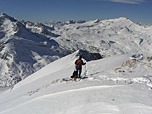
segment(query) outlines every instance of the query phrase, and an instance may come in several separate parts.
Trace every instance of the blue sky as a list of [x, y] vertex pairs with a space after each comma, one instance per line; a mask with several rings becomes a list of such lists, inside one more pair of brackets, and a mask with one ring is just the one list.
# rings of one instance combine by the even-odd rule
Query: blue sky
[[43, 22], [56, 21], [77, 20], [85, 20], [102, 19], [100, 20], [107, 19], [115, 18], [119, 17], [124, 16], [129, 18], [136, 22], [147, 24], [152, 24], [152, 0], [0, 0], [0, 13], [5, 13], [9, 15], [18, 19], [28, 20], [34, 22]]

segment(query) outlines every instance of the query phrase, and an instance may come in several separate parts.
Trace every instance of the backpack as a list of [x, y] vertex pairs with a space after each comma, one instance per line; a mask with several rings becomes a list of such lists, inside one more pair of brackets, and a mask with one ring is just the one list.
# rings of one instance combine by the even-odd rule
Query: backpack
[[76, 61], [76, 65], [79, 66], [83, 65], [82, 64], [82, 61], [80, 59]]
[[78, 75], [78, 71], [74, 71], [72, 76], [71, 77], [72, 79], [73, 77], [75, 81]]

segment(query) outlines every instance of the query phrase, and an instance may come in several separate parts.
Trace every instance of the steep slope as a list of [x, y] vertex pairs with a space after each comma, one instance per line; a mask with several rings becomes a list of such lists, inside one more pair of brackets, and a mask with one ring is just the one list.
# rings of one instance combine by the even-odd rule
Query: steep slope
[[19, 81], [43, 67], [49, 63], [59, 58], [64, 56], [69, 53], [67, 50], [62, 50], [59, 46], [57, 42], [51, 39], [39, 34], [34, 33], [27, 29], [23, 23], [5, 14], [1, 14], [3, 15], [0, 15], [0, 62], [0, 86], [2, 87], [9, 86], [13, 85]]
[[[56, 61], [48, 65], [17, 84], [12, 89], [0, 94], [0, 114], [45, 114], [82, 114], [86, 113], [91, 114], [103, 113], [118, 114], [131, 114], [129, 113], [138, 114], [151, 114], [152, 110], [152, 105], [151, 101], [152, 93], [150, 84], [152, 83], [150, 80], [152, 71], [145, 65], [152, 63], [145, 60], [138, 60], [135, 66], [139, 66], [132, 69], [136, 72], [130, 74], [127, 70], [124, 72], [120, 72], [116, 73], [115, 70], [120, 67], [127, 69], [128, 64], [124, 64], [128, 61], [131, 61], [136, 58], [129, 59], [129, 55], [119, 55], [95, 61], [87, 62], [86, 73], [85, 75], [85, 66], [83, 72], [84, 79], [75, 81], [63, 81], [63, 78], [69, 78], [74, 68], [74, 62], [76, 59], [77, 52], [72, 54]], [[142, 74], [143, 67], [145, 70], [144, 74]], [[142, 63], [145, 62], [145, 64]]]

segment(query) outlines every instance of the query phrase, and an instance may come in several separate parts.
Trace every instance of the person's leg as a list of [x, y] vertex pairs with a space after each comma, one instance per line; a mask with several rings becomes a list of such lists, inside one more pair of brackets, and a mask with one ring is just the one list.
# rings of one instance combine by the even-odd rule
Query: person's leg
[[81, 74], [82, 70], [80, 67], [79, 71], [79, 75], [78, 73], [79, 78], [81, 78]]
[[79, 76], [79, 70], [76, 66], [76, 73], [77, 71], [76, 78], [80, 77]]

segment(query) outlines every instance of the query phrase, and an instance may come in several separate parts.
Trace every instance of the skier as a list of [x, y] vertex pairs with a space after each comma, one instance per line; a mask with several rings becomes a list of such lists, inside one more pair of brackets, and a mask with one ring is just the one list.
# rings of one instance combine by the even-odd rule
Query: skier
[[83, 65], [87, 64], [85, 63], [84, 63], [82, 59], [82, 55], [80, 55], [79, 59], [76, 60], [75, 63], [76, 72], [78, 73], [78, 77], [76, 78], [81, 78], [82, 66]]

